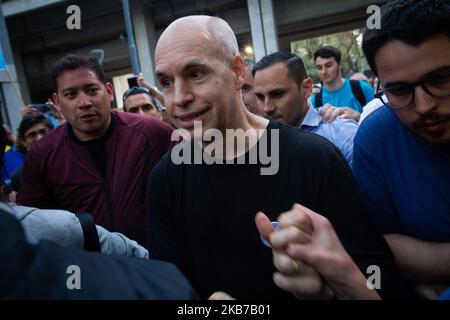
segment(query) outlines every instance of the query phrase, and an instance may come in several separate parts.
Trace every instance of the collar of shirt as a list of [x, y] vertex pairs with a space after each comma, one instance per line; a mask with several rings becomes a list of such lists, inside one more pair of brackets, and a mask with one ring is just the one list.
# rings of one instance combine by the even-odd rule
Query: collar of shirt
[[310, 104], [307, 112], [301, 124], [300, 124], [299, 128], [310, 127], [318, 127], [323, 121], [321, 116], [320, 115], [319, 110], [321, 109], [314, 109]]
[[74, 134], [72, 126], [67, 122], [66, 121], [67, 130], [72, 142], [80, 145], [84, 145], [95, 144], [96, 141], [100, 141], [102, 142], [108, 139], [112, 134], [116, 125], [117, 119], [115, 112], [111, 112], [111, 122], [105, 135], [101, 137], [94, 140], [86, 141], [80, 141]]

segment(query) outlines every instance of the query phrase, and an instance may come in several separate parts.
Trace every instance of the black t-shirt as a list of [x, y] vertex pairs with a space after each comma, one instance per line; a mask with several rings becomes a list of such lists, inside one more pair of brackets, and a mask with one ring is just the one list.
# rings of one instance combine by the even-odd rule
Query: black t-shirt
[[105, 145], [105, 140], [104, 138], [100, 138], [98, 139], [97, 139], [85, 142], [85, 146], [86, 145], [93, 160], [97, 168], [100, 172], [102, 177], [105, 179], [107, 178], [106, 170], [107, 158], [106, 150]]
[[68, 132], [71, 137], [73, 142], [82, 145], [86, 147], [93, 162], [104, 180], [108, 180], [106, 167], [107, 165], [107, 157], [105, 144], [112, 134], [115, 128], [116, 124], [116, 118], [112, 113], [111, 118], [111, 122], [105, 135], [99, 138], [92, 140], [86, 141], [82, 141], [78, 140], [73, 132], [73, 128], [68, 124]]
[[251, 298], [258, 299], [276, 299], [293, 298], [273, 284], [272, 276], [275, 271], [272, 260], [272, 251], [262, 243], [254, 221], [257, 212], [262, 211], [274, 222], [281, 213], [291, 209], [293, 203], [299, 203], [328, 218], [333, 225], [344, 246], [365, 275], [369, 265], [376, 265], [381, 268], [382, 286], [380, 293], [386, 298], [399, 297], [401, 285], [390, 250], [381, 235], [377, 233], [370, 222], [356, 185], [345, 159], [336, 147], [322, 137], [271, 121], [266, 132], [270, 147], [272, 130], [279, 129], [279, 172], [274, 175], [260, 175], [261, 164], [249, 165], [227, 165], [187, 164], [175, 165], [168, 153], [154, 169], [150, 181], [149, 195], [150, 199], [149, 252], [153, 258], [174, 262], [189, 279], [201, 297], [206, 298], [215, 291], [224, 291], [239, 299]]

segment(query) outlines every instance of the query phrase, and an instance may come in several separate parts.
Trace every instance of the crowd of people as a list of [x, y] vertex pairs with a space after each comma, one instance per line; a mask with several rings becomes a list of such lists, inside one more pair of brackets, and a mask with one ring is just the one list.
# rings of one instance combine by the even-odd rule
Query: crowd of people
[[[450, 24], [449, 0], [391, 0], [381, 9], [381, 29], [366, 29], [361, 46], [373, 73], [348, 79], [342, 76], [340, 51], [328, 45], [315, 52], [314, 61], [323, 85], [317, 92], [300, 56], [284, 51], [274, 52], [255, 62], [242, 59], [233, 30], [221, 17], [189, 16], [177, 19], [167, 27], [158, 40], [155, 51], [156, 87], [141, 77], [122, 96], [123, 112], [112, 110], [113, 90], [96, 58], [73, 55], [62, 57], [52, 68], [54, 92], [48, 104], [26, 106], [15, 143], [10, 148], [6, 131], [0, 125], [2, 158], [2, 202], [0, 208], [0, 251], [1, 267], [0, 298], [287, 299], [435, 299], [450, 286]], [[68, 290], [65, 275], [68, 260], [84, 269], [83, 291]], [[260, 150], [268, 144], [277, 169], [271, 174], [260, 174], [267, 163]], [[183, 159], [195, 159], [199, 152], [204, 162], [174, 162], [174, 150], [182, 150]], [[377, 90], [367, 81], [368, 76], [379, 79]], [[221, 139], [213, 138], [204, 132], [222, 133]], [[373, 284], [370, 270], [378, 270]]]

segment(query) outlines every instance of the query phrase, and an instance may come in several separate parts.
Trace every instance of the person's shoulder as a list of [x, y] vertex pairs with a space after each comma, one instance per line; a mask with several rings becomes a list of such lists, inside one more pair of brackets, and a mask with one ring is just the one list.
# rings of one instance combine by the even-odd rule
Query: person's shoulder
[[164, 122], [158, 119], [151, 117], [146, 117], [130, 113], [122, 112], [114, 112], [118, 120], [118, 123], [124, 126], [133, 130], [137, 130], [145, 134], [171, 134], [174, 129], [170, 126]]
[[144, 127], [144, 128], [149, 124], [154, 124], [157, 126], [161, 126], [162, 121], [159, 120], [152, 117], [150, 117], [134, 114], [135, 113], [123, 112], [113, 111], [114, 115], [117, 119], [120, 126], [120, 124], [128, 126]]
[[343, 80], [344, 78], [344, 85], [341, 87], [346, 87], [347, 89], [351, 87], [351, 82], [354, 81], [349, 79], [349, 78], [344, 77]]
[[43, 155], [41, 156], [49, 155], [52, 151], [56, 150], [63, 144], [67, 141], [70, 141], [68, 134], [67, 124], [65, 124], [54, 129], [46, 135], [37, 141], [33, 143], [30, 149], [29, 153], [31, 152], [36, 155]]
[[[58, 224], [64, 221], [76, 222], [77, 220], [76, 216], [72, 213], [68, 211], [64, 210], [54, 209], [42, 209], [31, 207], [19, 205], [13, 203], [9, 203], [10, 207], [14, 215], [18, 220], [22, 221], [26, 218], [32, 216], [33, 218], [40, 219], [49, 224], [49, 225], [53, 223]], [[52, 219], [48, 219], [49, 216]]]
[[359, 123], [352, 119], [338, 118], [336, 118], [334, 121], [329, 124], [332, 127], [336, 129], [339, 129], [339, 131], [355, 130], [356, 131], [359, 127]]
[[[156, 163], [151, 172], [151, 177], [150, 181], [159, 189], [169, 181], [173, 182], [183, 178], [183, 171], [190, 167], [195, 166], [182, 163], [176, 164], [173, 160], [173, 152], [182, 152], [191, 148], [189, 142], [183, 141], [178, 144], [170, 151], [164, 154], [158, 162]], [[174, 150], [178, 147], [181, 147], [181, 151]], [[190, 147], [182, 149], [184, 145], [188, 145]], [[176, 184], [172, 183], [172, 187]]]
[[[290, 140], [293, 141], [300, 141], [304, 139], [309, 139], [315, 135], [308, 132], [292, 126], [284, 124], [274, 120], [270, 120], [270, 121], [267, 128], [268, 132], [272, 132], [274, 130], [278, 131], [280, 136], [282, 136], [283, 140], [286, 141]], [[301, 138], [303, 139], [298, 139]]]
[[316, 158], [316, 157], [320, 158], [329, 154], [336, 153], [337, 147], [327, 139], [317, 134], [305, 131], [301, 129], [283, 124], [271, 120], [272, 129], [279, 129], [280, 131], [279, 137], [280, 143], [280, 151], [287, 151], [290, 153], [296, 153], [303, 159], [311, 157]]
[[35, 208], [24, 206], [20, 206], [14, 203], [10, 203], [9, 205], [11, 210], [11, 213], [20, 221], [37, 209]]
[[360, 128], [363, 128], [365, 130], [379, 130], [382, 128], [396, 126], [399, 124], [399, 120], [392, 110], [387, 106], [383, 105], [372, 112], [368, 115], [360, 125]]
[[320, 124], [328, 126], [329, 131], [329, 137], [326, 137], [332, 142], [342, 150], [343, 148], [351, 150], [353, 149], [353, 141], [355, 136], [359, 129], [359, 125], [354, 119], [348, 119], [338, 118], [332, 122], [328, 124]]
[[366, 81], [362, 80], [358, 80], [360, 84], [363, 89], [368, 89], [373, 91], [374, 90], [372, 86]]
[[368, 101], [368, 103], [364, 106], [363, 110], [363, 114], [365, 112], [370, 113], [379, 108], [383, 106], [384, 105], [382, 101], [378, 98], [373, 98], [372, 100]]
[[385, 106], [381, 106], [368, 115], [360, 124], [355, 139], [355, 144], [366, 144], [369, 139], [371, 143], [386, 144], [399, 137], [399, 131], [404, 130], [399, 119], [389, 107]]
[[374, 88], [368, 82], [363, 80], [359, 80], [360, 85], [363, 91], [367, 98], [373, 99], [374, 93], [375, 95]]
[[25, 157], [25, 155], [18, 151], [13, 148], [10, 149], [4, 153], [4, 161], [6, 162], [10, 160], [17, 159], [24, 159]]

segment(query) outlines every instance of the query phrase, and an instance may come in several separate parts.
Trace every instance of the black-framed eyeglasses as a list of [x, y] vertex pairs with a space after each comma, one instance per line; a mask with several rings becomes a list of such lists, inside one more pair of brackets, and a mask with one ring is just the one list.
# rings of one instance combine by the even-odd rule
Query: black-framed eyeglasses
[[411, 105], [415, 99], [415, 88], [420, 85], [424, 91], [429, 95], [433, 97], [443, 98], [444, 97], [450, 97], [450, 67], [444, 67], [427, 75], [426, 77], [421, 80], [414, 83], [401, 83], [392, 85], [377, 93], [374, 97], [381, 100], [386, 105], [394, 109], [402, 109]]
[[137, 94], [144, 93], [149, 95], [153, 97], [153, 96], [152, 92], [148, 89], [144, 87], [133, 87], [124, 92], [122, 100], [122, 102], [126, 102], [124, 101], [130, 96]]

